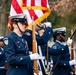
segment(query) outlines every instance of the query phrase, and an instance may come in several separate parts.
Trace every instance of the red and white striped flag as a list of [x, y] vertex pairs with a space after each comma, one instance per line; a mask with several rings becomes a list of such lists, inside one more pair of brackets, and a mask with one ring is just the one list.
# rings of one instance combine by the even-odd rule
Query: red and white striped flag
[[[49, 16], [51, 11], [50, 10], [48, 2], [48, 0], [12, 0], [12, 2], [10, 12], [10, 16], [16, 14], [25, 13], [26, 15], [27, 22], [28, 24], [27, 28], [31, 28], [32, 24], [32, 15], [34, 17], [34, 21], [36, 25], [37, 24], [44, 20], [45, 19]], [[7, 25], [10, 26], [10, 24]]]

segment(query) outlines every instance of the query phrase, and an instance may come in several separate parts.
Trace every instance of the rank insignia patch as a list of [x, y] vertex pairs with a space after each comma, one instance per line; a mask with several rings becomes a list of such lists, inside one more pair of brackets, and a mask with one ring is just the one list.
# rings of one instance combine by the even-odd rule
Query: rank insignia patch
[[57, 46], [53, 46], [53, 49], [57, 49]]
[[24, 33], [28, 36], [32, 35], [28, 32]]
[[4, 38], [4, 44], [7, 45], [8, 45], [9, 41], [8, 43], [8, 38]]

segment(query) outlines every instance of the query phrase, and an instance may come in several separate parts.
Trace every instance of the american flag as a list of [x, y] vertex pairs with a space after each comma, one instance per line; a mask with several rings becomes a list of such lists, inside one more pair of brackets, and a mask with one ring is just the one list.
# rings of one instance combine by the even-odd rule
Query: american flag
[[[12, 0], [10, 11], [10, 16], [17, 14], [24, 13], [26, 14], [27, 24], [28, 25], [27, 28], [31, 28], [32, 24], [32, 15], [34, 18], [34, 23], [37, 24], [44, 20], [45, 19], [50, 15], [51, 11], [49, 7], [48, 0]], [[10, 26], [10, 24], [7, 25]]]

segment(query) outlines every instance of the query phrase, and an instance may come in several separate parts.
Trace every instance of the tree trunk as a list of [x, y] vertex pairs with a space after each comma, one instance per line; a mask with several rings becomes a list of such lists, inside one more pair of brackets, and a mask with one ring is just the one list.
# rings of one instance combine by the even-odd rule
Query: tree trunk
[[8, 17], [8, 13], [10, 5], [9, 6], [10, 1], [8, 0], [0, 0], [0, 11], [1, 9], [0, 14], [0, 36], [5, 36], [6, 34], [7, 32], [8, 34], [7, 29]]

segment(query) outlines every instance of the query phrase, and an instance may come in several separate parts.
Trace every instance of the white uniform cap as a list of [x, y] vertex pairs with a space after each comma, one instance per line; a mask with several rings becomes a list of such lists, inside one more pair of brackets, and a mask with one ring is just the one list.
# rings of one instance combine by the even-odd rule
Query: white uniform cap
[[3, 36], [0, 36], [0, 41], [3, 41]]
[[53, 29], [53, 32], [58, 31], [62, 31], [66, 32], [66, 27], [60, 27], [62, 28], [57, 28]]
[[26, 15], [24, 14], [18, 14], [14, 15], [8, 17], [11, 19], [11, 22], [24, 22], [25, 24], [26, 20]]
[[22, 18], [26, 17], [26, 14], [15, 14], [17, 15], [13, 15], [9, 16], [10, 19], [17, 18]]
[[0, 39], [4, 38], [2, 37], [4, 36], [0, 36]]

